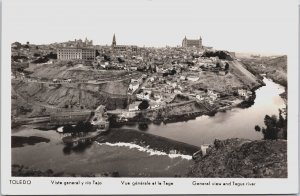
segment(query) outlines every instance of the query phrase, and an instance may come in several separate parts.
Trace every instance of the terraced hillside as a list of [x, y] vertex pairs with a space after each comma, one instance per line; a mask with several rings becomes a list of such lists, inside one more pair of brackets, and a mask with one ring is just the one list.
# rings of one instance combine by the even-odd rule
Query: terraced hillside
[[[104, 85], [80, 84], [57, 84], [54, 88], [49, 86], [48, 84], [37, 83], [19, 82], [14, 82], [12, 87], [14, 91], [18, 93], [24, 100], [29, 100], [37, 105], [56, 108], [63, 107], [66, 105], [83, 105], [90, 109], [94, 109], [99, 105], [105, 105], [108, 109], [125, 108], [127, 105], [127, 101], [126, 91], [130, 80], [126, 80], [122, 82], [110, 82]], [[111, 89], [110, 85], [120, 87], [113, 90], [107, 92], [107, 90]], [[17, 101], [13, 103], [18, 104]], [[126, 89], [125, 91], [120, 89]]]
[[92, 80], [101, 79], [105, 80], [105, 79], [109, 80], [119, 78], [125, 77], [129, 75], [128, 71], [122, 70], [94, 70], [85, 66], [81, 64], [73, 65], [75, 66], [70, 66], [66, 64], [61, 65], [59, 64], [33, 64], [27, 69], [25, 70], [31, 73], [30, 76], [36, 78], [46, 78], [51, 80], [54, 79], [79, 79]]

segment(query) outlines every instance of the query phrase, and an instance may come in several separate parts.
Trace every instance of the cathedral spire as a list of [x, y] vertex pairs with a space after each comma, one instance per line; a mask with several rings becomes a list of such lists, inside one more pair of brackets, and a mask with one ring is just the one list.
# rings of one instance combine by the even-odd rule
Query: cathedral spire
[[116, 39], [115, 34], [113, 35], [112, 46], [116, 46]]

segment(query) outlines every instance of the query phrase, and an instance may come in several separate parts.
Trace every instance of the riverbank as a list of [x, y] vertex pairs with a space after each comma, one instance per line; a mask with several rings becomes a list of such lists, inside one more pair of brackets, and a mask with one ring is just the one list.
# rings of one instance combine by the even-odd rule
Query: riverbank
[[[240, 102], [242, 103], [231, 103], [231, 105], [227, 103], [229, 100], [221, 100], [228, 104], [226, 104], [222, 104], [218, 103], [213, 106], [209, 105], [206, 103], [199, 102], [195, 100], [188, 101], [187, 103], [177, 104], [171, 104], [161, 108], [153, 109], [142, 111], [137, 111], [135, 117], [127, 118], [126, 121], [118, 121], [119, 116], [115, 114], [110, 115], [110, 125], [116, 128], [124, 125], [128, 125], [137, 123], [142, 124], [148, 124], [152, 123], [157, 124], [165, 123], [163, 124], [181, 122], [185, 121], [192, 120], [203, 115], [214, 116], [218, 112], [224, 112], [231, 109], [236, 108], [247, 108], [253, 105], [256, 97], [255, 91], [261, 87], [265, 85], [262, 81], [259, 85], [254, 86], [251, 90], [253, 94], [247, 99]], [[27, 121], [24, 121], [24, 123], [12, 121], [12, 128], [18, 127], [22, 125], [31, 124], [35, 124], [36, 128], [42, 130], [51, 130], [59, 127], [49, 122], [34, 123], [35, 118], [40, 118], [37, 115], [32, 121], [32, 122], [27, 120], [31, 118], [26, 118]], [[40, 117], [45, 117], [44, 115]]]
[[191, 177], [236, 178], [287, 178], [288, 174], [287, 167], [287, 140], [259, 140], [253, 141], [244, 139], [232, 138], [234, 139], [219, 140], [215, 140], [214, 144], [209, 146], [206, 151], [206, 155], [197, 157], [194, 164], [187, 175], [187, 177]]

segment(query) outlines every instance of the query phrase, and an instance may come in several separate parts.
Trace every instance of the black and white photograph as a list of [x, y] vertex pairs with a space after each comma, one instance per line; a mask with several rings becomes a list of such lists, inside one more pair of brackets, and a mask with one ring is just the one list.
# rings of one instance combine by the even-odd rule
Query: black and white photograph
[[[3, 42], [6, 47], [2, 56], [10, 60], [5, 62], [7, 83], [8, 89], [2, 90], [9, 102], [3, 102], [8, 110], [4, 112], [8, 130], [1, 129], [5, 134], [9, 164], [6, 172], [13, 178], [21, 179], [45, 177], [53, 179], [73, 179], [72, 184], [78, 179], [134, 179], [136, 185], [145, 186], [149, 183], [138, 179], [195, 179], [190, 184], [194, 186], [210, 186], [212, 182], [202, 181], [197, 179], [229, 179], [230, 187], [242, 185], [230, 179], [259, 179], [288, 180], [298, 173], [293, 164], [297, 164], [297, 138], [298, 60], [291, 42], [298, 42], [291, 32], [294, 24], [288, 11], [292, 4], [281, 0], [272, 1], [203, 0], [177, 1], [163, 0], [93, 0], [83, 1], [13, 0], [3, 2], [3, 28], [8, 27]], [[162, 182], [164, 186], [171, 187], [175, 183], [167, 180]], [[242, 186], [256, 186], [253, 181]], [[119, 187], [127, 183], [120, 180]], [[50, 186], [59, 182], [49, 181]], [[293, 154], [289, 154], [293, 147]]]

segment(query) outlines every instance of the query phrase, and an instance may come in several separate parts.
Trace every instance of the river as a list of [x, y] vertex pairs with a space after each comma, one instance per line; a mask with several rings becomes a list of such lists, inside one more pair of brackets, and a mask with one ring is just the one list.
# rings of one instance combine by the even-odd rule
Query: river
[[[149, 149], [127, 144], [114, 145], [110, 144], [99, 144], [95, 142], [90, 145], [70, 150], [65, 148], [61, 140], [62, 135], [53, 130], [47, 131], [37, 130], [30, 126], [23, 126], [12, 130], [12, 136], [38, 136], [50, 139], [48, 143], [39, 143], [22, 147], [12, 148], [12, 164], [17, 164], [44, 171], [51, 168], [54, 172], [61, 172], [81, 174], [94, 174], [117, 171], [122, 176], [134, 177], [137, 176], [145, 177], [149, 176], [154, 177], [173, 177], [176, 175], [182, 176], [187, 172], [188, 168], [193, 162], [188, 156], [170, 156], [160, 152], [156, 152]], [[284, 100], [278, 95], [284, 92], [284, 88], [268, 79], [264, 79], [266, 85], [256, 90], [256, 96], [255, 103], [249, 108], [243, 109], [235, 108], [225, 112], [219, 112], [212, 116], [202, 116], [195, 119], [184, 122], [173, 123], [157, 125], [152, 124], [148, 127], [147, 132], [198, 146], [206, 144], [212, 143], [215, 138], [220, 139], [233, 138], [262, 139], [262, 134], [254, 130], [255, 125], [263, 126], [263, 120], [265, 115], [278, 115], [278, 110], [285, 107]], [[137, 126], [133, 126], [123, 128], [138, 128]]]
[[[203, 115], [195, 119], [184, 122], [171, 123], [165, 124], [161, 123], [160, 125], [150, 124], [146, 132], [169, 138], [191, 144], [199, 146], [212, 143], [216, 139], [239, 138], [244, 138], [254, 140], [262, 138], [262, 134], [254, 130], [255, 125], [264, 126], [264, 119], [265, 115], [278, 115], [278, 110], [284, 108], [285, 108], [285, 102], [279, 95], [285, 91], [284, 87], [271, 81], [270, 79], [264, 78], [264, 81], [266, 85], [256, 90], [256, 97], [254, 105], [246, 109], [236, 108], [223, 112], [219, 112], [212, 116]], [[137, 125], [131, 126], [123, 126], [123, 128], [132, 128], [139, 129]]]

